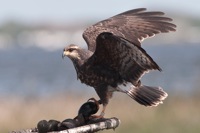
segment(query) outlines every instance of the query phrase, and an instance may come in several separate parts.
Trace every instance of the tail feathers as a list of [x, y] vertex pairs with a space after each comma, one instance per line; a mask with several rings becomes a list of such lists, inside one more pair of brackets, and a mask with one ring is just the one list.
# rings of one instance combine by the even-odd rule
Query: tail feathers
[[161, 87], [153, 87], [141, 85], [140, 87], [134, 87], [132, 88], [128, 91], [126, 91], [126, 94], [130, 96], [133, 99], [139, 103], [145, 106], [158, 106], [156, 105], [161, 104], [163, 103], [162, 101], [169, 95], [166, 92], [165, 93]]

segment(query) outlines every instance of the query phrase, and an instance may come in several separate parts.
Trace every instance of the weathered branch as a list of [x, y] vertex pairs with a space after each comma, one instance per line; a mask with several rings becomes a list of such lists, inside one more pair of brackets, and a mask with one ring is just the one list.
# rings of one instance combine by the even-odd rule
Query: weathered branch
[[[82, 133], [95, 132], [107, 129], [114, 129], [118, 127], [120, 123], [120, 120], [116, 118], [112, 118], [108, 119], [104, 119], [99, 122], [95, 123], [82, 126], [74, 128], [61, 131], [53, 132], [49, 132], [52, 133]], [[12, 133], [39, 133], [33, 130], [35, 129], [28, 129], [27, 130], [15, 131], [10, 132]]]

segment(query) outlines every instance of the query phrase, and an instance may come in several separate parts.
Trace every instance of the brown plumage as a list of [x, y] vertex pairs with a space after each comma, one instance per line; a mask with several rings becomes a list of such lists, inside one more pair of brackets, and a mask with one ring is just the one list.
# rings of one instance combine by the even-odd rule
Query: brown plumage
[[[172, 19], [162, 16], [165, 14], [161, 12], [146, 12], [144, 8], [140, 8], [122, 13], [110, 18], [97, 23], [89, 27], [84, 31], [83, 36], [88, 46], [88, 50], [83, 49], [73, 44], [68, 46], [64, 48], [63, 57], [68, 56], [72, 61], [74, 65], [77, 72], [77, 75], [81, 82], [93, 87], [94, 87], [98, 95], [103, 106], [101, 116], [103, 116], [106, 106], [111, 98], [114, 91], [124, 92], [139, 103], [146, 106], [156, 106], [160, 103], [167, 97], [167, 93], [162, 90], [161, 87], [152, 87], [141, 85], [140, 78], [147, 72], [151, 70], [157, 70], [161, 71], [161, 69], [156, 63], [146, 52], [141, 46], [141, 42], [146, 38], [151, 37], [159, 33], [165, 33], [171, 31], [175, 31], [176, 26], [171, 23]], [[134, 85], [128, 90], [123, 90], [118, 86], [122, 84], [125, 85], [128, 81]]]

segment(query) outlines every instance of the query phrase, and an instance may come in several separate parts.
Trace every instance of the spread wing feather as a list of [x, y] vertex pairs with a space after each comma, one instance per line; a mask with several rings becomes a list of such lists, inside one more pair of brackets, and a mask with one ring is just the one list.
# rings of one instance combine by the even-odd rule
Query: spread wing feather
[[153, 60], [145, 51], [145, 50], [138, 46], [133, 44], [130, 42], [121, 37], [111, 34], [113, 33], [103, 32], [98, 36], [96, 41], [97, 43], [96, 50], [92, 56], [91, 59], [93, 60], [94, 66], [100, 66], [112, 69], [116, 72], [118, 72], [123, 79], [127, 81], [133, 81], [136, 83], [141, 77], [144, 73], [150, 70], [155, 69], [161, 70], [160, 68]]
[[171, 18], [163, 17], [164, 13], [162, 12], [146, 12], [146, 8], [142, 8], [138, 9], [130, 10], [107, 19], [99, 22], [89, 27], [84, 31], [83, 36], [83, 37], [87, 43], [88, 47], [89, 50], [94, 52], [96, 47], [96, 39], [99, 34], [103, 32], [108, 32], [113, 33], [113, 34], [124, 38], [128, 40], [134, 44], [138, 46], [141, 46], [141, 41], [142, 41], [146, 38], [154, 36], [155, 34], [168, 32], [171, 31], [175, 31], [176, 25], [169, 23], [173, 20]]

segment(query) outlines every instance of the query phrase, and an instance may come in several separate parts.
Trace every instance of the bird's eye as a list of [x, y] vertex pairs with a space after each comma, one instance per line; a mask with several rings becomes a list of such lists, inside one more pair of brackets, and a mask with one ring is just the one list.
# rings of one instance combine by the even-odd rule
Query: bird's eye
[[72, 49], [67, 50], [70, 52], [71, 52], [74, 50]]

